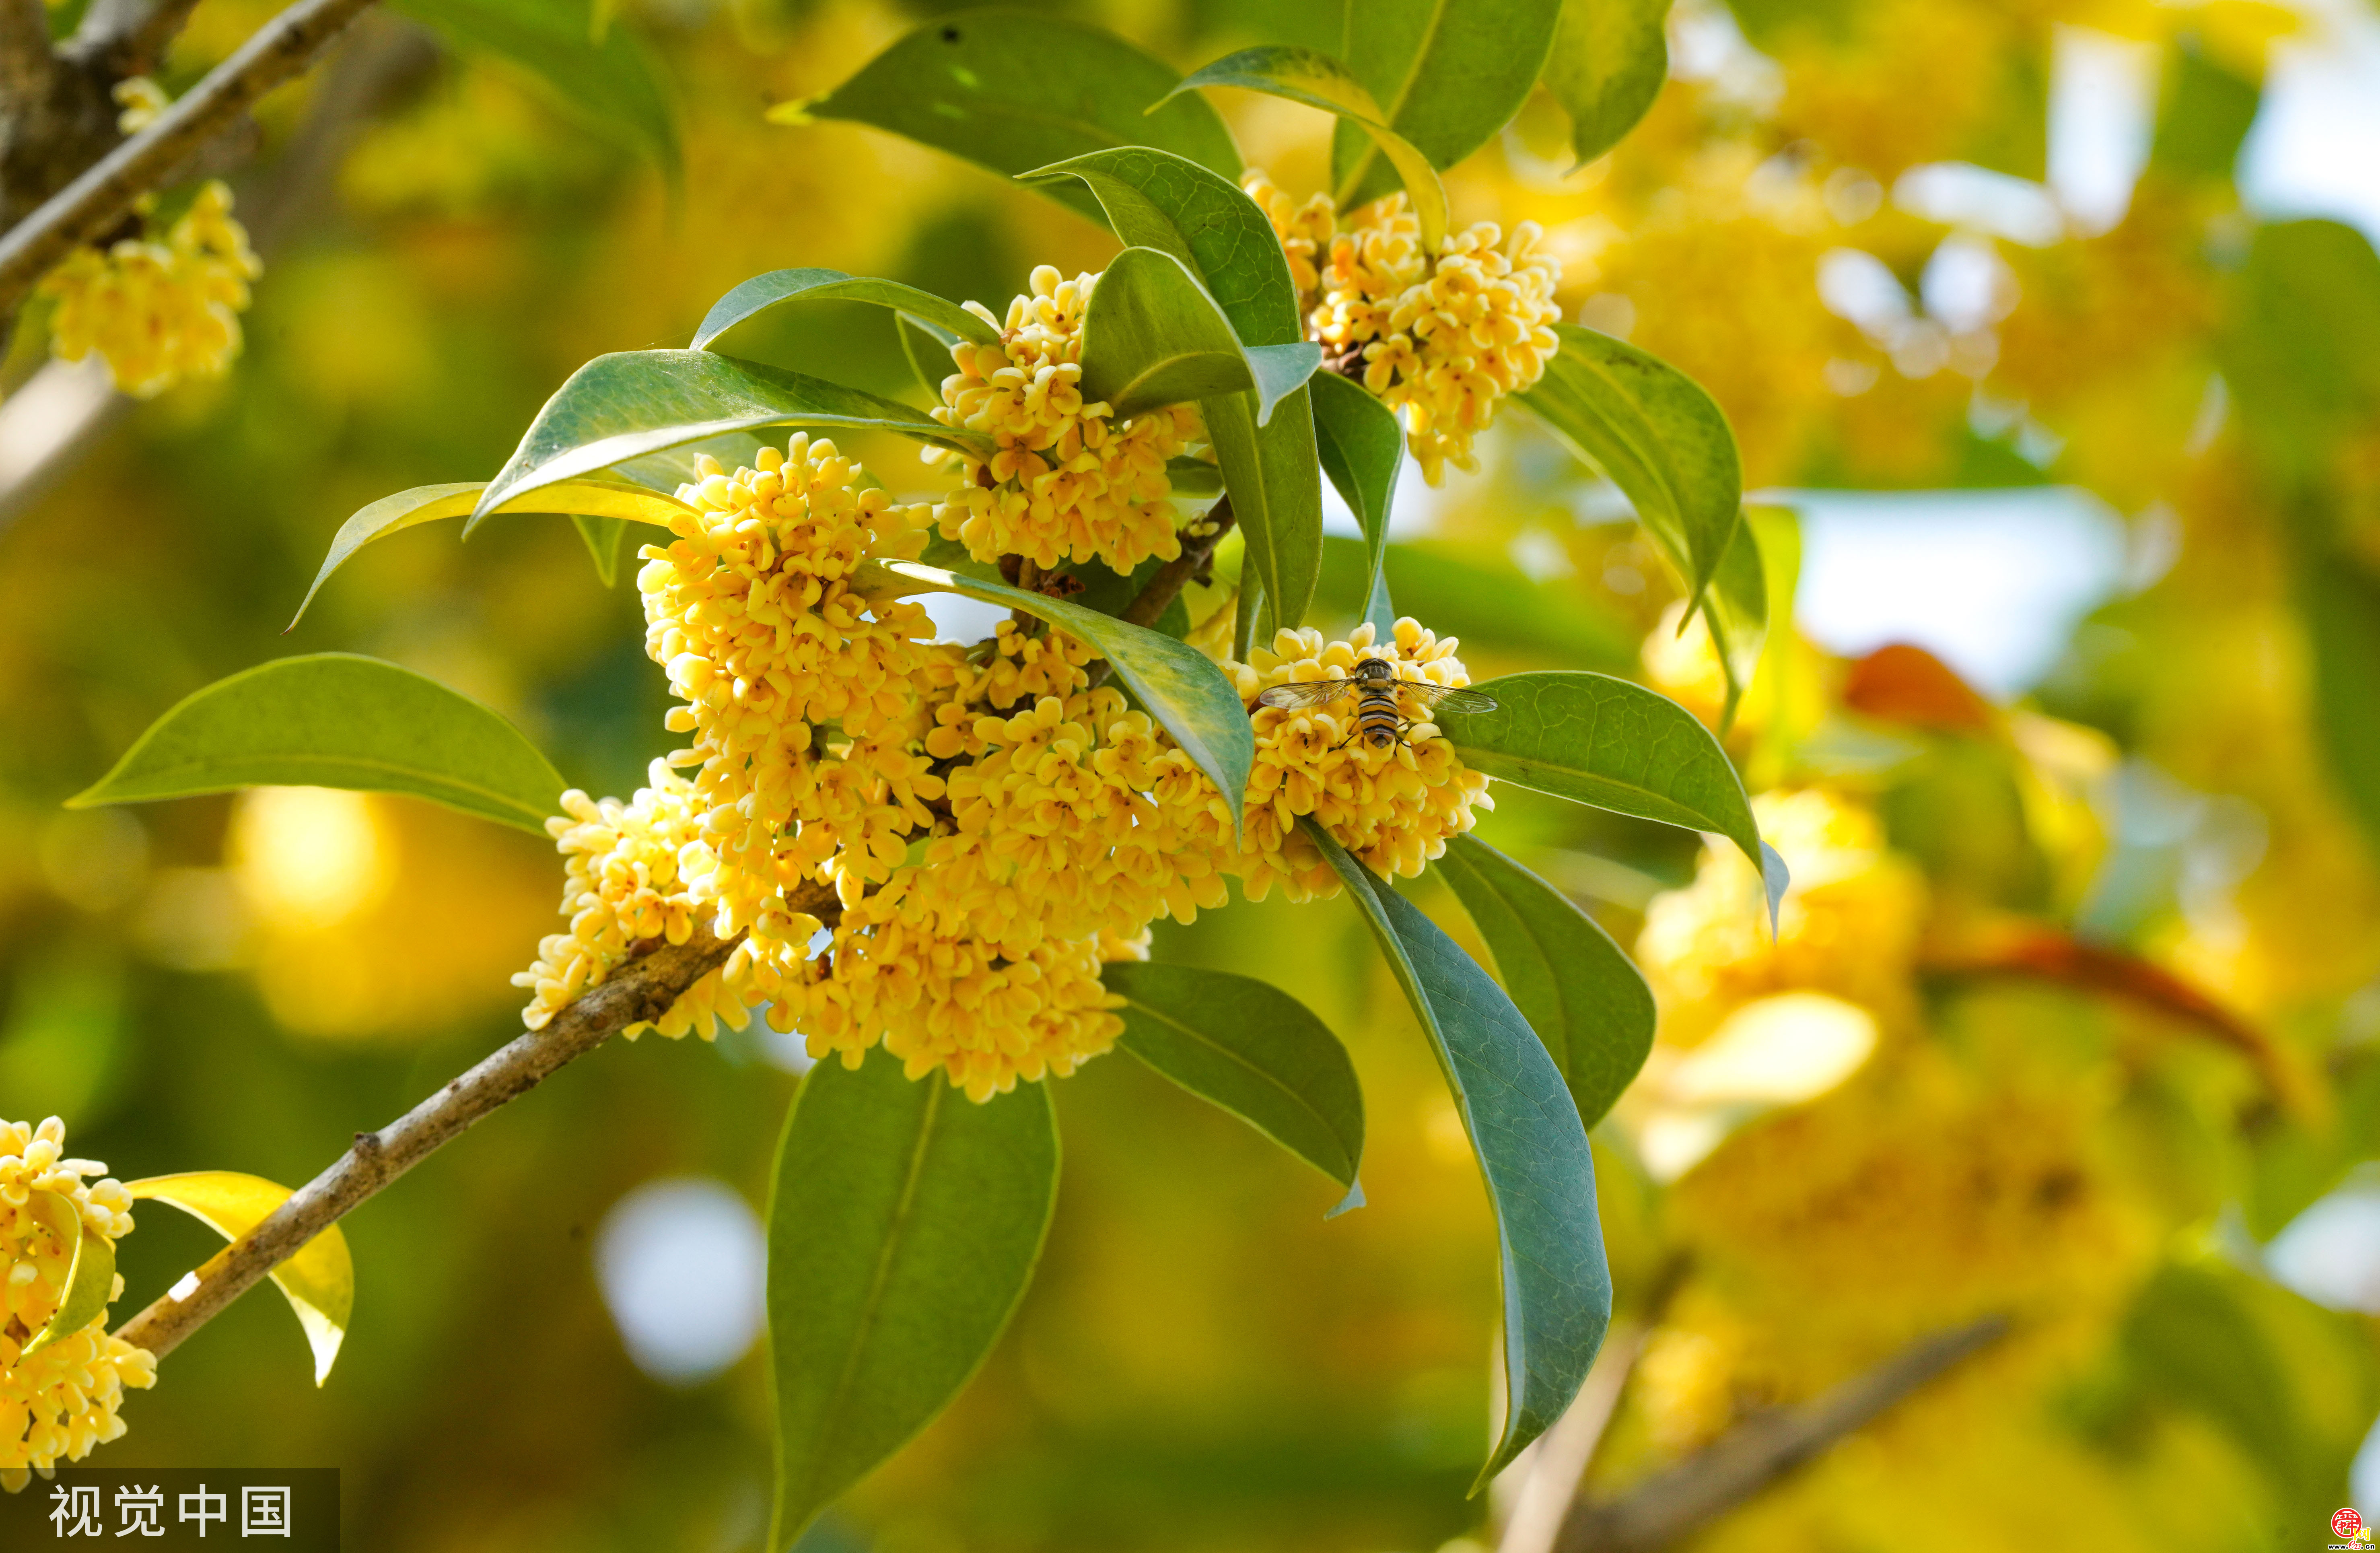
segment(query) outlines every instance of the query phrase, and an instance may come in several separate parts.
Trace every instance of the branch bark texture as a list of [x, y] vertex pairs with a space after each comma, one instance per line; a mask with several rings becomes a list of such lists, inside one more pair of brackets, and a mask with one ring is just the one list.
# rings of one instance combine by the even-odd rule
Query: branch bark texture
[[[122, 141], [0, 237], [0, 315], [13, 313], [42, 277], [79, 245], [102, 237], [127, 216], [138, 197], [163, 185], [196, 152], [236, 122], [270, 90], [305, 70], [372, 0], [300, 0], [269, 23], [137, 136]], [[54, 74], [61, 79], [89, 72], [61, 69]]]
[[[686, 944], [662, 945], [620, 967], [610, 978], [559, 1012], [544, 1028], [518, 1037], [382, 1129], [355, 1134], [354, 1147], [248, 1233], [225, 1248], [176, 1288], [123, 1324], [115, 1335], [162, 1357], [333, 1223], [482, 1118], [533, 1088], [548, 1075], [631, 1025], [658, 1019], [688, 988], [725, 962], [742, 936], [722, 940], [698, 926]], [[841, 916], [832, 886], [814, 885], [795, 893], [794, 909], [833, 921]]]

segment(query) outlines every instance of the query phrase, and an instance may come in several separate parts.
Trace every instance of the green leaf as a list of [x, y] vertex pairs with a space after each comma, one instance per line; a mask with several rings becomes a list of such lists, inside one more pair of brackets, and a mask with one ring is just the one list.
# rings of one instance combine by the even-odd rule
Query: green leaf
[[896, 282], [870, 277], [856, 277], [828, 269], [786, 269], [754, 276], [735, 286], [716, 302], [698, 328], [690, 349], [720, 349], [732, 356], [737, 352], [718, 343], [732, 331], [781, 308], [827, 301], [856, 301], [882, 306], [980, 345], [999, 345], [1000, 329], [971, 311], [939, 296]]
[[1299, 823], [1333, 865], [1364, 916], [1430, 1041], [1481, 1168], [1500, 1238], [1506, 1407], [1502, 1429], [1472, 1489], [1475, 1494], [1569, 1408], [1591, 1365], [1609, 1321], [1612, 1291], [1597, 1217], [1592, 1156], [1577, 1110], [1551, 1058], [1512, 1003], [1475, 963], [1409, 903], [1364, 867], [1308, 816]]
[[1026, 612], [1081, 639], [1107, 660], [1139, 701], [1220, 789], [1231, 809], [1236, 832], [1254, 754], [1252, 724], [1238, 693], [1213, 661], [1182, 640], [1064, 601], [917, 563], [893, 561], [861, 567], [858, 586], [896, 595], [928, 591], [950, 592]]
[[1631, 500], [1642, 523], [1687, 581], [1689, 592], [1699, 605], [1738, 527], [1742, 467], [1732, 433], [1716, 402], [1692, 380], [1648, 353], [1586, 328], [1556, 323], [1560, 348], [1540, 382], [1519, 397], [1584, 459], [1612, 479]]
[[2256, 450], [2281, 472], [2296, 479], [2317, 479], [2327, 472], [2338, 440], [2362, 431], [2380, 410], [2380, 256], [2362, 232], [2333, 220], [2305, 220], [2265, 224], [2256, 231], [2246, 263], [2233, 282], [2232, 313], [2219, 343], [2219, 363]]
[[[1385, 121], [1435, 168], [1450, 168], [1497, 135], [1524, 104], [1550, 55], [1562, 0], [1364, 0], [1348, 7], [1346, 66], [1385, 108]], [[1342, 207], [1359, 204], [1389, 191], [1390, 185], [1379, 157], [1351, 131], [1342, 129], [1333, 139], [1333, 176]]]
[[1666, 17], [1670, 0], [1564, 0], [1555, 39], [1542, 73], [1542, 82], [1571, 117], [1574, 171], [1610, 151], [1640, 121], [1655, 102], [1667, 78]]
[[1084, 322], [1081, 387], [1087, 399], [1108, 402], [1117, 419], [1129, 418], [1164, 406], [1255, 392], [1257, 425], [1266, 425], [1280, 399], [1302, 386], [1321, 361], [1320, 346], [1306, 342], [1251, 348], [1243, 346], [1224, 314], [1184, 264], [1172, 254], [1152, 249], [1129, 247], [1111, 261], [1093, 291]]
[[573, 522], [591, 555], [602, 587], [610, 588], [616, 584], [620, 549], [626, 531], [626, 521], [617, 517], [573, 514]]
[[1648, 688], [1612, 676], [1583, 671], [1531, 672], [1493, 679], [1474, 687], [1497, 699], [1496, 710], [1470, 715], [1440, 710], [1434, 719], [1468, 767], [1520, 786], [1657, 821], [1718, 833], [1735, 843], [1756, 866], [1761, 862], [1760, 839], [1742, 782], [1716, 738], [1684, 708]]
[[1434, 866], [1455, 892], [1486, 942], [1507, 991], [1560, 1070], [1585, 1126], [1593, 1128], [1642, 1069], [1655, 1037], [1656, 1007], [1649, 985], [1616, 942], [1566, 895], [1492, 846], [1468, 834], [1455, 836]]
[[906, 313], [895, 313], [895, 328], [902, 350], [929, 398], [940, 401], [943, 381], [953, 373], [955, 364], [951, 351], [961, 336]]
[[395, 0], [395, 9], [428, 26], [461, 55], [493, 55], [537, 77], [562, 109], [597, 131], [654, 158], [674, 182], [684, 176], [678, 128], [662, 70], [650, 50], [628, 27], [591, 30], [589, 8], [580, 0]]
[[[1390, 126], [1388, 116], [1363, 82], [1342, 63], [1318, 51], [1287, 46], [1264, 46], [1237, 52], [1199, 69], [1182, 80], [1160, 103], [1201, 88], [1230, 87], [1250, 90], [1325, 111], [1354, 126], [1377, 146], [1407, 190], [1427, 249], [1434, 253], [1448, 229], [1449, 211], [1445, 194], [1429, 157]], [[1350, 205], [1354, 184], [1342, 180], [1340, 204]], [[1528, 67], [1531, 80], [1542, 57], [1542, 51]], [[1546, 0], [1524, 0], [1527, 4], [1544, 4]]]
[[[1107, 31], [1078, 23], [1009, 10], [957, 13], [917, 29], [828, 94], [772, 109], [771, 121], [796, 124], [818, 119], [846, 119], [899, 134], [1011, 176], [1087, 152], [1128, 144], [1157, 147], [1234, 178], [1242, 165], [1227, 127], [1210, 105], [1196, 99], [1173, 103], [1153, 115], [1143, 111], [1175, 85], [1176, 71]], [[1064, 185], [1045, 185], [1043, 192], [1097, 221], [1099, 208], [1086, 191]]]
[[[1562, 583], [1537, 583], [1496, 552], [1462, 540], [1392, 541], [1386, 547], [1381, 586], [1371, 601], [1376, 608], [1393, 596], [1396, 612], [1427, 622], [1439, 636], [1455, 636], [1466, 644], [1558, 655], [1558, 660], [1623, 669], [1637, 663], [1639, 644], [1635, 630]], [[1365, 611], [1366, 540], [1334, 534], [1325, 538], [1323, 575], [1318, 591], [1318, 607], [1361, 617]]]
[[38, 1191], [29, 1194], [26, 1207], [49, 1229], [69, 1258], [67, 1283], [52, 1317], [26, 1343], [21, 1353], [28, 1356], [83, 1329], [105, 1312], [113, 1296], [115, 1263], [113, 1244], [106, 1236], [87, 1231], [76, 1202], [58, 1193]]
[[2212, 1420], [2283, 1489], [2297, 1488], [2312, 1452], [2291, 1376], [2250, 1310], [2243, 1306], [2228, 1276], [2185, 1264], [2169, 1264], [2155, 1273], [2125, 1319], [2119, 1341], [2143, 1384], [2161, 1398], [2188, 1404]]
[[1125, 961], [1105, 965], [1101, 977], [1108, 989], [1124, 998], [1123, 1048], [1178, 1085], [1246, 1122], [1351, 1191], [1355, 1188], [1364, 1139], [1363, 1099], [1354, 1070], [1342, 1044], [1311, 1012], [1291, 996], [1254, 978], [1195, 967]]
[[2242, 77], [2209, 55], [2201, 41], [2185, 33], [2170, 52], [2149, 163], [2151, 171], [2180, 178], [2228, 181], [2262, 102], [2258, 82]]
[[792, 1110], [776, 1159], [769, 1212], [767, 1289], [777, 1472], [770, 1549], [784, 1549], [817, 1513], [909, 1440], [961, 1390], [994, 1345], [1030, 1280], [1055, 1204], [1060, 1148], [1048, 1086], [1031, 1082], [976, 1105], [936, 1074], [910, 1082], [898, 1059], [876, 1050], [855, 1071], [830, 1060], [810, 1070]]
[[1167, 471], [1172, 491], [1177, 496], [1199, 497], [1220, 495], [1223, 489], [1220, 472], [1217, 466], [1201, 459], [1186, 457], [1175, 457], [1168, 461]]
[[1767, 603], [1764, 563], [1753, 527], [1741, 515], [1701, 610], [1721, 663], [1728, 689], [1720, 722], [1722, 733], [1732, 724], [1741, 699], [1755, 673], [1767, 637]]
[[[1253, 347], [1294, 345], [1303, 341], [1303, 327], [1284, 254], [1266, 215], [1229, 178], [1160, 150], [1129, 148], [1089, 154], [1026, 176], [1035, 182], [1078, 177], [1091, 189], [1117, 234], [1128, 244], [1171, 254], [1198, 277], [1241, 341]], [[1297, 625], [1310, 604], [1321, 546], [1320, 482], [1308, 388], [1293, 393], [1261, 427], [1250, 402], [1234, 396], [1206, 402], [1202, 411], [1234, 514], [1278, 625]]]
[[542, 836], [567, 783], [512, 724], [489, 709], [406, 668], [353, 654], [327, 653], [274, 661], [227, 677], [186, 698], [151, 726], [102, 781], [67, 802], [69, 808], [151, 801], [267, 785], [307, 785], [411, 795]]
[[[488, 482], [475, 481], [420, 486], [384, 497], [358, 511], [342, 525], [285, 634], [299, 623], [327, 578], [364, 546], [414, 526], [469, 514], [480, 500]], [[547, 486], [503, 504], [495, 512], [538, 512], [638, 521], [666, 527], [674, 515], [693, 510], [674, 497], [629, 481], [589, 477]]]
[[2357, 557], [2301, 536], [2297, 561], [2297, 600], [2312, 661], [2313, 723], [2339, 790], [2375, 849], [2380, 849], [2380, 578]]
[[[351, 1254], [341, 1229], [328, 1225], [269, 1274], [298, 1316], [314, 1357], [318, 1389], [327, 1381], [353, 1315], [354, 1270]], [[293, 1195], [291, 1190], [265, 1178], [231, 1171], [214, 1171], [182, 1173], [126, 1183], [126, 1189], [133, 1198], [163, 1201], [191, 1215], [231, 1242], [248, 1234]]]
[[990, 439], [943, 426], [910, 406], [795, 372], [702, 351], [651, 350], [601, 355], [577, 370], [543, 406], [511, 458], [480, 497], [466, 533], [497, 508], [538, 490], [701, 439], [792, 427], [885, 431], [988, 458]]
[[1321, 467], [1358, 520], [1364, 531], [1363, 618], [1374, 625], [1378, 637], [1384, 640], [1392, 630], [1396, 616], [1386, 576], [1390, 513], [1395, 483], [1404, 457], [1404, 440], [1394, 411], [1360, 385], [1332, 371], [1318, 376], [1313, 391], [1316, 434]]

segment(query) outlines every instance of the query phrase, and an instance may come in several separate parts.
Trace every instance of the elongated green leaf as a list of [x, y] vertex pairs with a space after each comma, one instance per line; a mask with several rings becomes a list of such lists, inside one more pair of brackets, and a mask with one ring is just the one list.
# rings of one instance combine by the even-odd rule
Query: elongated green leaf
[[1434, 867], [1456, 892], [1493, 956], [1506, 990], [1545, 1045], [1568, 1086], [1584, 1126], [1593, 1128], [1640, 1071], [1651, 1049], [1656, 1028], [1655, 999], [1642, 975], [1609, 934], [1567, 896], [1492, 846], [1467, 834], [1454, 837]]
[[[1285, 257], [1266, 216], [1228, 177], [1161, 151], [1135, 147], [1094, 153], [1026, 175], [1034, 182], [1079, 178], [1093, 191], [1114, 229], [1126, 243], [1172, 254], [1200, 279], [1241, 341], [1251, 346], [1295, 345], [1304, 334]], [[1251, 625], [1258, 592], [1272, 603], [1275, 624], [1294, 626], [1304, 621], [1320, 564], [1321, 506], [1310, 388], [1302, 388], [1284, 398], [1267, 423], [1259, 427], [1251, 401], [1236, 396], [1205, 402], [1202, 412], [1259, 588], [1242, 590]]]
[[1254, 751], [1254, 737], [1244, 702], [1215, 663], [1185, 642], [1065, 601], [917, 563], [895, 561], [861, 568], [859, 587], [896, 595], [927, 591], [951, 592], [1026, 612], [1081, 639], [1107, 660], [1140, 702], [1223, 793], [1237, 828]]
[[1476, 1492], [1568, 1409], [1593, 1362], [1609, 1321], [1612, 1290], [1600, 1231], [1591, 1153], [1576, 1108], [1548, 1050], [1500, 989], [1433, 923], [1362, 866], [1308, 817], [1300, 825], [1331, 862], [1366, 921], [1427, 1036], [1479, 1162], [1499, 1231], [1507, 1408], [1502, 1428], [1472, 1491]]
[[[1348, 7], [1345, 63], [1384, 109], [1385, 121], [1437, 168], [1450, 168], [1498, 134], [1524, 103], [1548, 57], [1562, 0], [1363, 0]], [[1376, 198], [1390, 187], [1378, 153], [1343, 128], [1333, 139], [1333, 179], [1342, 208]]]
[[[1234, 178], [1242, 166], [1220, 116], [1204, 101], [1173, 102], [1153, 115], [1144, 111], [1176, 84], [1176, 71], [1103, 30], [1070, 21], [1012, 11], [962, 12], [927, 24], [902, 39], [838, 88], [820, 97], [783, 105], [769, 115], [774, 122], [797, 124], [815, 119], [846, 119], [896, 133], [1011, 176], [1106, 147], [1155, 146]], [[1057, 183], [1043, 191], [1096, 221], [1099, 208], [1083, 189]]]
[[[313, 1353], [318, 1389], [327, 1380], [352, 1316], [354, 1273], [352, 1257], [341, 1229], [332, 1224], [272, 1270], [270, 1275], [296, 1313]], [[291, 1190], [263, 1177], [213, 1170], [127, 1182], [126, 1188], [133, 1198], [164, 1201], [191, 1215], [231, 1242], [248, 1234], [293, 1195]]]
[[1257, 426], [1267, 424], [1278, 401], [1302, 385], [1320, 363], [1320, 346], [1305, 342], [1260, 347], [1244, 347], [1222, 311], [1182, 261], [1158, 249], [1127, 248], [1102, 273], [1085, 316], [1081, 386], [1087, 398], [1106, 401], [1120, 419], [1169, 405], [1253, 391]]
[[[328, 577], [362, 547], [411, 527], [471, 513], [489, 483], [472, 480], [418, 487], [380, 499], [351, 516], [341, 527], [287, 630], [298, 625]], [[581, 478], [541, 487], [503, 504], [495, 512], [567, 513], [585, 520], [593, 519], [630, 520], [667, 527], [674, 514], [693, 510], [673, 496], [633, 482], [601, 478]]]
[[596, 130], [655, 158], [674, 181], [683, 175], [676, 118], [658, 60], [630, 27], [590, 29], [589, 8], [577, 0], [395, 0], [395, 9], [423, 23], [463, 55], [493, 55], [534, 75], [562, 109]]
[[1168, 461], [1167, 471], [1172, 491], [1176, 495], [1196, 497], [1220, 495], [1223, 489], [1220, 468], [1213, 464], [1196, 458], [1176, 457]]
[[1703, 604], [1703, 613], [1724, 672], [1728, 690], [1721, 719], [1721, 731], [1731, 725], [1742, 694], [1752, 682], [1767, 638], [1767, 602], [1764, 563], [1753, 526], [1740, 517]]
[[608, 589], [616, 584], [620, 549], [626, 533], [626, 521], [616, 517], [573, 514], [573, 521], [592, 559], [602, 586]]
[[[1449, 209], [1443, 189], [1428, 155], [1390, 126], [1390, 117], [1361, 80], [1338, 60], [1318, 51], [1288, 46], [1265, 46], [1245, 50], [1206, 66], [1182, 80], [1161, 102], [1170, 102], [1174, 95], [1211, 87], [1232, 87], [1257, 91], [1326, 111], [1355, 127], [1351, 133], [1368, 138], [1406, 188], [1427, 251], [1435, 252], [1449, 227]], [[1354, 182], [1341, 182], [1341, 205], [1348, 205], [1354, 188]], [[1543, 55], [1542, 49], [1527, 67], [1528, 80], [1533, 80]], [[1546, 0], [1521, 0], [1525, 4], [1544, 4]]]
[[769, 1209], [768, 1304], [776, 1434], [776, 1495], [769, 1548], [785, 1549], [818, 1512], [911, 1438], [965, 1386], [1005, 1327], [1033, 1274], [1055, 1203], [1060, 1148], [1047, 1085], [1030, 1082], [978, 1106], [934, 1074], [912, 1083], [897, 1059], [877, 1050], [856, 1070], [824, 1062], [810, 1072], [792, 1110], [778, 1153]]
[[2375, 848], [2380, 848], [2380, 577], [2353, 553], [2344, 553], [2313, 537], [2301, 535], [2297, 548], [2297, 600], [2312, 661], [2313, 694], [2319, 740], [2326, 751], [2333, 778]]
[[1322, 467], [1361, 524], [1365, 537], [1364, 616], [1383, 640], [1392, 629], [1396, 616], [1386, 577], [1390, 502], [1404, 455], [1404, 440], [1394, 412], [1363, 387], [1334, 372], [1318, 376], [1313, 389], [1317, 443]]
[[1612, 676], [1582, 671], [1552, 671], [1503, 676], [1475, 686], [1499, 703], [1494, 710], [1471, 716], [1441, 710], [1436, 721], [1470, 768], [1524, 787], [1641, 818], [1721, 834], [1735, 843], [1756, 866], [1761, 857], [1757, 831], [1742, 782], [1716, 738], [1684, 708], [1648, 688]]
[[267, 785], [306, 785], [407, 794], [541, 835], [567, 783], [521, 734], [495, 712], [408, 669], [357, 654], [327, 653], [274, 661], [227, 677], [186, 698], [151, 726], [102, 781], [67, 802], [69, 808], [157, 800]]
[[1539, 382], [1519, 397], [1577, 453], [1621, 488], [1651, 536], [1685, 578], [1697, 605], [1718, 570], [1738, 525], [1742, 467], [1732, 433], [1718, 406], [1698, 384], [1650, 354], [1587, 328], [1556, 323], [1560, 347]]
[[67, 1281], [53, 1316], [26, 1343], [22, 1353], [28, 1356], [83, 1329], [105, 1312], [113, 1296], [115, 1261], [113, 1244], [104, 1235], [91, 1232], [82, 1225], [79, 1206], [63, 1195], [51, 1192], [30, 1193], [26, 1206], [49, 1229], [69, 1258]]
[[882, 306], [980, 345], [997, 345], [1001, 334], [997, 327], [955, 303], [916, 287], [875, 277], [857, 277], [828, 269], [789, 269], [766, 273], [739, 284], [717, 301], [700, 323], [691, 343], [691, 349], [720, 349], [733, 356], [733, 340], [722, 340], [738, 327], [783, 307], [833, 300], [856, 301]]
[[910, 406], [806, 375], [703, 351], [656, 350], [602, 355], [577, 370], [543, 406], [514, 455], [481, 495], [466, 531], [503, 505], [546, 487], [705, 438], [790, 427], [886, 431], [988, 457], [990, 439], [947, 428]]
[[1236, 1115], [1348, 1188], [1354, 1187], [1363, 1147], [1364, 1120], [1361, 1088], [1345, 1049], [1320, 1020], [1291, 996], [1251, 977], [1188, 966], [1122, 962], [1103, 967], [1102, 981], [1124, 999], [1123, 1048], [1184, 1088]]
[[1575, 171], [1611, 150], [1642, 119], [1658, 95], [1669, 73], [1665, 21], [1670, 0], [1564, 0], [1555, 39], [1542, 73], [1542, 81], [1571, 117]]

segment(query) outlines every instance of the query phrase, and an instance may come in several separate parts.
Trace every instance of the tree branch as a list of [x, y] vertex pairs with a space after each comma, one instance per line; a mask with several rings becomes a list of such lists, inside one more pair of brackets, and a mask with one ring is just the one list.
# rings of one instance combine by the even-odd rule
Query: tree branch
[[13, 313], [38, 281], [77, 246], [102, 237], [126, 215], [138, 197], [162, 185], [189, 156], [227, 127], [272, 89], [305, 69], [371, 0], [300, 0], [266, 25], [140, 134], [120, 143], [0, 237], [0, 317]]
[[2011, 1325], [2005, 1316], [1995, 1316], [1924, 1339], [1880, 1365], [1802, 1405], [1757, 1413], [1675, 1467], [1647, 1479], [1619, 1499], [1602, 1504], [1574, 1503], [1555, 1546], [1557, 1553], [1653, 1553], [1747, 1499], [1779, 1477], [1872, 1421], [1896, 1403], [2008, 1333]]
[[[486, 1058], [387, 1127], [356, 1134], [354, 1147], [249, 1232], [225, 1248], [183, 1282], [124, 1323], [115, 1335], [162, 1357], [332, 1224], [483, 1117], [526, 1093], [560, 1067], [593, 1049], [628, 1025], [656, 1020], [693, 984], [725, 962], [742, 936], [720, 940], [698, 925], [686, 944], [661, 946], [620, 967], [611, 978], [558, 1012], [544, 1028], [523, 1035]], [[832, 922], [842, 914], [832, 886], [818, 883], [795, 893], [794, 909]]]
[[[1126, 623], [1152, 628], [1189, 581], [1208, 566], [1218, 545], [1232, 525], [1234, 516], [1228, 495], [1216, 503], [1205, 519], [1213, 527], [1209, 534], [1185, 544], [1175, 559], [1165, 564], [1119, 616]], [[1088, 688], [1102, 685], [1114, 673], [1111, 661], [1101, 660], [1090, 665]]]

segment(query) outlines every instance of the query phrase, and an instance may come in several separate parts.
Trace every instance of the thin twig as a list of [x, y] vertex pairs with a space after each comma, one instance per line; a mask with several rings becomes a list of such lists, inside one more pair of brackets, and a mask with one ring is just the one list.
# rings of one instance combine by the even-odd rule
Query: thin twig
[[[657, 1020], [686, 989], [726, 960], [742, 936], [721, 940], [698, 926], [686, 944], [661, 946], [621, 967], [611, 978], [558, 1012], [543, 1028], [519, 1037], [456, 1078], [387, 1127], [356, 1134], [353, 1147], [249, 1232], [224, 1249], [181, 1283], [125, 1323], [115, 1335], [162, 1357], [332, 1224], [480, 1120], [534, 1087], [548, 1075], [630, 1025]], [[793, 909], [825, 919], [840, 919], [832, 887], [812, 884], [795, 895]]]
[[1970, 1356], [2001, 1339], [2011, 1328], [2007, 1317], [1995, 1316], [1921, 1340], [1881, 1365], [1841, 1384], [1808, 1403], [1757, 1413], [1675, 1467], [1651, 1477], [1617, 1500], [1600, 1504], [1574, 1503], [1556, 1545], [1557, 1553], [1649, 1553], [1669, 1547], [1699, 1526], [1744, 1502], [1779, 1476], [1813, 1458]]
[[192, 155], [275, 86], [301, 72], [372, 0], [300, 0], [266, 25], [140, 134], [115, 147], [0, 238], [0, 315], [11, 314], [39, 280], [78, 245], [99, 237], [123, 218], [138, 197], [160, 186]]

